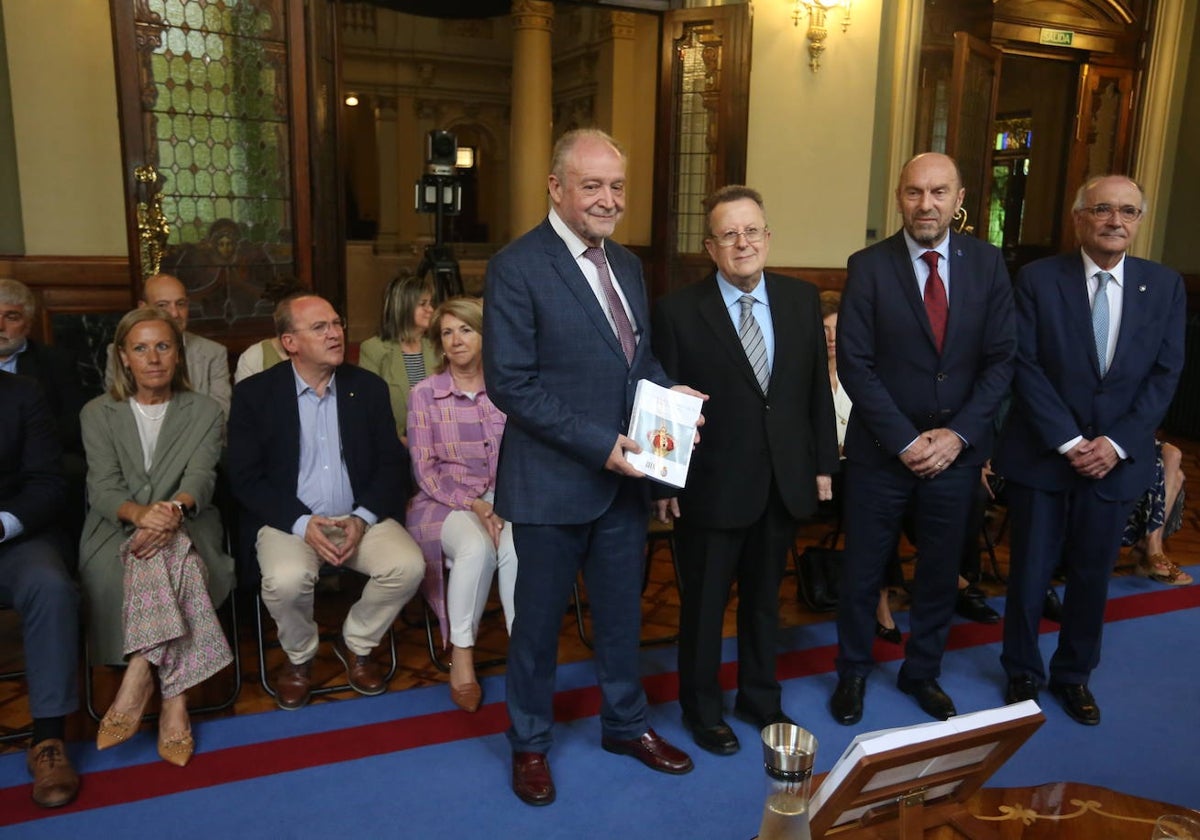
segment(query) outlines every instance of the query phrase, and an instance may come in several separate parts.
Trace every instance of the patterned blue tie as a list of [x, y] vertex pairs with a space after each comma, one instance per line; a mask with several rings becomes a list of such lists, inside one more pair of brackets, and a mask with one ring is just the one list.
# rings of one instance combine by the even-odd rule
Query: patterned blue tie
[[1095, 275], [1098, 280], [1098, 286], [1092, 308], [1092, 325], [1099, 366], [1099, 370], [1102, 377], [1106, 374], [1108, 366], [1107, 356], [1109, 327], [1109, 302], [1107, 297], [1106, 288], [1109, 281], [1113, 280], [1113, 276], [1109, 272], [1101, 271]]

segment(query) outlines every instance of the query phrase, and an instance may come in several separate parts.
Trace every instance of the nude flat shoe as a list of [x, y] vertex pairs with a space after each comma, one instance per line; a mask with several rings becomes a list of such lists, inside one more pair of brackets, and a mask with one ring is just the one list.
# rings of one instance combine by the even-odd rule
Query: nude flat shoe
[[194, 740], [190, 731], [166, 736], [160, 732], [158, 742], [158, 754], [163, 760], [176, 766], [183, 767], [187, 765], [194, 752]]
[[99, 725], [96, 742], [98, 751], [126, 742], [139, 728], [143, 714], [153, 692], [148, 691], [134, 714], [130, 715], [117, 711], [112, 706], [108, 709]]
[[451, 698], [456, 706], [469, 713], [474, 713], [480, 708], [482, 700], [482, 688], [476, 681], [457, 688], [451, 686], [450, 690]]

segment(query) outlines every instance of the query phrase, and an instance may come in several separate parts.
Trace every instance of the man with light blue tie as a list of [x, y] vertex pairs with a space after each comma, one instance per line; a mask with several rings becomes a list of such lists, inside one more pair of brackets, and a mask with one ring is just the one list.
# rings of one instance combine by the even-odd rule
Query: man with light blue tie
[[1071, 718], [1086, 726], [1100, 723], [1100, 709], [1087, 684], [1098, 662], [1108, 580], [1120, 548], [1122, 531], [1134, 502], [1153, 481], [1156, 456], [1153, 436], [1171, 401], [1184, 361], [1185, 290], [1180, 274], [1161, 265], [1126, 255], [1147, 206], [1140, 186], [1125, 175], [1107, 175], [1089, 179], [1078, 191], [1072, 214], [1081, 250], [1037, 261], [1023, 268], [1017, 279], [1018, 348], [1012, 409], [998, 446], [995, 468], [1008, 479], [1012, 554], [1001, 661], [1008, 678], [1006, 702], [1035, 699], [1047, 676], [1038, 646], [1038, 624], [1043, 596], [1055, 566], [1062, 560], [1067, 575], [1059, 644], [1049, 664], [1048, 686]]

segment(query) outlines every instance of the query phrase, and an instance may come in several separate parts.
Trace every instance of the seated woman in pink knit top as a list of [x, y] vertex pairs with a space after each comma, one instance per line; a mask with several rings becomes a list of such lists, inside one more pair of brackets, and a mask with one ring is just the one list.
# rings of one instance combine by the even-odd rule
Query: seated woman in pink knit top
[[473, 648], [494, 575], [498, 577], [500, 598], [510, 632], [514, 615], [513, 592], [517, 569], [511, 526], [496, 515], [492, 505], [498, 453], [506, 418], [488, 399], [482, 371], [482, 304], [475, 298], [457, 297], [445, 301], [433, 315], [428, 333], [443, 355], [437, 372], [411, 389], [408, 408], [407, 435], [418, 492], [410, 504], [406, 526], [422, 548], [427, 563], [422, 593], [439, 618], [443, 638], [453, 647], [450, 673], [451, 699], [464, 711], [475, 712], [482, 702], [482, 692], [475, 675]]

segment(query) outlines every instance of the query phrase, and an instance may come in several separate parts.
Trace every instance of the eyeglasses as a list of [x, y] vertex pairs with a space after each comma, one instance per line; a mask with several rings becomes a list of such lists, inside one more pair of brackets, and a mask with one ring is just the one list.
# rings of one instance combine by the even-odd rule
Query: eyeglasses
[[346, 321], [340, 318], [336, 318], [329, 321], [319, 321], [307, 327], [301, 328], [295, 328], [289, 331], [293, 333], [306, 332], [310, 332], [319, 337], [325, 337], [328, 333], [330, 329], [344, 330], [346, 326]]
[[1134, 205], [1123, 205], [1119, 207], [1108, 204], [1098, 204], [1080, 209], [1089, 213], [1094, 218], [1100, 221], [1107, 221], [1112, 219], [1115, 215], [1119, 215], [1121, 220], [1126, 223], [1131, 223], [1138, 220], [1144, 211]]
[[741, 231], [727, 231], [719, 235], [714, 235], [710, 237], [719, 247], [726, 248], [734, 247], [742, 236], [748, 244], [759, 244], [765, 239], [768, 232], [767, 228], [748, 227]]

